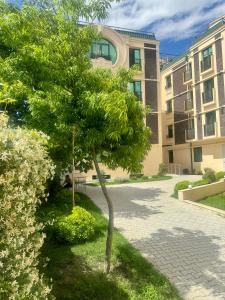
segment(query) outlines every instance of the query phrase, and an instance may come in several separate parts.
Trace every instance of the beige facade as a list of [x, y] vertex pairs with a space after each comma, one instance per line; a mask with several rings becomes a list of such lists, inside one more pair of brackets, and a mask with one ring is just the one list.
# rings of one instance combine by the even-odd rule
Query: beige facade
[[198, 38], [185, 54], [164, 66], [161, 75], [162, 126], [163, 138], [162, 136], [163, 152], [163, 158], [164, 162], [168, 163], [171, 169], [175, 169], [184, 172], [202, 171], [206, 168], [209, 167], [217, 171], [221, 170], [225, 170], [225, 78], [224, 73], [225, 51], [225, 26], [224, 19], [222, 18], [210, 23], [208, 31]]
[[[134, 77], [134, 82], [140, 82], [141, 91], [137, 91], [140, 96], [140, 100], [144, 106], [149, 105], [153, 108], [151, 116], [146, 119], [146, 125], [151, 127], [153, 134], [151, 142], [152, 146], [144, 162], [144, 167], [142, 173], [145, 175], [152, 175], [157, 173], [159, 165], [162, 161], [162, 133], [161, 125], [162, 126], [160, 109], [161, 111], [160, 96], [160, 76], [159, 53], [159, 41], [156, 40], [153, 34], [139, 32], [99, 25], [98, 30], [101, 34], [103, 39], [107, 42], [111, 43], [116, 51], [116, 59], [112, 60], [103, 53], [103, 55], [94, 53], [92, 57], [92, 62], [94, 67], [100, 67], [109, 68], [113, 70], [123, 67], [127, 69], [131, 67], [132, 56], [132, 50], [136, 50], [140, 53], [140, 57], [139, 61], [140, 65], [140, 69]], [[129, 177], [129, 174], [121, 169], [111, 170], [103, 165], [100, 165], [101, 170], [112, 178], [116, 178]], [[87, 180], [91, 180], [96, 175], [96, 171], [94, 169], [85, 174]], [[107, 47], [106, 45], [102, 47]]]

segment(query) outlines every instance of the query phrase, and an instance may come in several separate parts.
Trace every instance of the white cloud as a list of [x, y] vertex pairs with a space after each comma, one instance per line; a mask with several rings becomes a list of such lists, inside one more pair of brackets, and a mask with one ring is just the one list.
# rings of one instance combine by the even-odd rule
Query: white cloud
[[108, 25], [134, 29], [153, 31], [158, 39], [164, 40], [168, 38], [175, 40], [182, 40], [196, 35], [202, 27], [202, 25], [207, 23], [220, 16], [225, 14], [225, 0], [123, 0], [119, 3], [113, 4], [109, 17], [106, 22]]

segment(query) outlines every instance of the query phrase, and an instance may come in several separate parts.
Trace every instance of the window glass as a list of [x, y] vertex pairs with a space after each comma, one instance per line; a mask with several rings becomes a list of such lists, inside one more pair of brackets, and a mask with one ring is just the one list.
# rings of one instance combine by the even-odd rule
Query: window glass
[[168, 128], [168, 138], [172, 138], [173, 136], [173, 125], [169, 125]]
[[174, 161], [173, 150], [168, 150], [168, 153], [169, 163], [174, 163]]
[[212, 54], [212, 47], [213, 46], [209, 47], [204, 50], [203, 50], [202, 54], [203, 52], [203, 58], [208, 57]]
[[211, 112], [206, 113], [206, 124], [214, 124], [216, 121], [216, 112], [215, 111], [211, 111]]
[[91, 58], [95, 58], [102, 57], [108, 60], [112, 61], [113, 65], [115, 63], [117, 58], [117, 54], [116, 49], [114, 45], [108, 41], [104, 39], [100, 39], [102, 40], [97, 41], [92, 44], [91, 51], [91, 55], [90, 53]]
[[131, 91], [140, 99], [142, 98], [142, 94], [141, 81], [134, 81], [130, 83], [130, 91]]
[[194, 150], [194, 162], [202, 162], [202, 147], [195, 147]]
[[171, 75], [168, 75], [166, 78], [166, 88], [170, 88], [172, 85], [171, 79]]
[[167, 113], [172, 112], [172, 100], [168, 100], [166, 103], [167, 109], [166, 107], [166, 111], [169, 112]]

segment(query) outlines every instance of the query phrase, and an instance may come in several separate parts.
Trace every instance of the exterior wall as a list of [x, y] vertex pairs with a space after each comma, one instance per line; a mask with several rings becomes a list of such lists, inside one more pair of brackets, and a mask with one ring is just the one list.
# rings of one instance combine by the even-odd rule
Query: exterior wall
[[[168, 164], [168, 150], [173, 150], [174, 158], [174, 163], [180, 165], [181, 169], [188, 168], [190, 172], [192, 169], [204, 170], [204, 168], [209, 167], [215, 170], [222, 170], [224, 166], [225, 152], [222, 145], [225, 144], [225, 76], [224, 72], [225, 52], [225, 24], [221, 22], [221, 24], [216, 26], [214, 31], [211, 29], [190, 48], [187, 53], [168, 65], [161, 73], [161, 90], [162, 112], [162, 129], [163, 135], [162, 139], [163, 147], [163, 161]], [[206, 136], [204, 132], [204, 126], [206, 123], [206, 113], [215, 111], [216, 115], [215, 134]], [[213, 101], [207, 103], [203, 103], [204, 81], [213, 78], [214, 82]], [[212, 67], [204, 72], [201, 68], [202, 51], [212, 45]], [[202, 146], [202, 163], [191, 162], [191, 156], [190, 147], [195, 147]], [[184, 104], [189, 90], [193, 90], [193, 109], [185, 111]], [[192, 79], [184, 82], [184, 73], [188, 63], [192, 63]], [[189, 139], [187, 134], [188, 124], [188, 119], [194, 119], [194, 137]], [[167, 130], [166, 129], [169, 124], [174, 125], [174, 136], [171, 140], [166, 137]], [[172, 77], [172, 87], [169, 92], [165, 87], [165, 79], [170, 73]], [[173, 104], [173, 113], [166, 113], [166, 101], [172, 100]], [[193, 151], [192, 156], [194, 161]]]
[[[130, 36], [110, 27], [98, 25], [98, 31], [102, 34], [103, 38], [111, 42], [116, 47], [117, 53], [117, 59], [114, 66], [111, 61], [108, 61], [103, 58], [92, 59], [93, 67], [100, 67], [109, 68], [116, 71], [120, 67], [129, 68], [129, 48], [137, 48], [141, 50], [141, 69], [135, 74], [134, 79], [135, 80], [141, 81], [142, 91], [142, 102], [144, 106], [149, 105], [152, 111], [150, 115], [146, 119], [146, 125], [151, 128], [152, 133], [151, 140], [152, 147], [143, 164], [144, 165], [143, 172], [146, 175], [157, 174], [159, 164], [162, 162], [162, 146], [161, 137], [162, 139], [161, 129], [162, 128], [160, 110], [161, 110], [159, 98], [160, 90], [160, 77], [159, 54], [159, 43], [157, 40]], [[106, 166], [100, 165], [101, 169], [108, 175], [111, 175], [111, 178], [116, 178], [129, 177], [129, 174], [121, 169], [109, 170]], [[95, 170], [92, 170], [85, 174], [87, 180], [91, 180], [93, 175], [97, 175]]]

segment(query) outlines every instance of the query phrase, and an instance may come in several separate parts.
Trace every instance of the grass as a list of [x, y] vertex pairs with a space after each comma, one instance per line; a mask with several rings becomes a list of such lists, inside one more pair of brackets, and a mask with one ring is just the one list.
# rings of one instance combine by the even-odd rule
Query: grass
[[[104, 266], [104, 257], [107, 223], [100, 211], [86, 195], [78, 193], [79, 197], [78, 204], [92, 213], [96, 219], [97, 227], [96, 235], [94, 239], [84, 244], [76, 245], [66, 245], [60, 244], [55, 240], [53, 236], [49, 235], [42, 250], [42, 256], [50, 259], [45, 270], [45, 275], [53, 280], [53, 293], [56, 299], [64, 300], [129, 300], [164, 300], [181, 299], [175, 289], [164, 276], [154, 269], [152, 265], [143, 258], [139, 252], [129, 244], [127, 240], [115, 229], [114, 234], [112, 262], [113, 267], [111, 272], [108, 276], [103, 272]], [[70, 201], [65, 202], [59, 201], [58, 204], [46, 204], [41, 209], [41, 217], [43, 218], [45, 214], [49, 215], [53, 209], [56, 215], [70, 213], [72, 206]]]
[[216, 194], [218, 195], [208, 197], [200, 201], [199, 202], [199, 203], [216, 208], [218, 209], [225, 210], [225, 193], [220, 193], [222, 194]]
[[[113, 181], [106, 181], [106, 185], [113, 185], [129, 183], [137, 183], [146, 182], [159, 181], [173, 179], [171, 178], [173, 177], [168, 175], [164, 176], [155, 175], [150, 177], [144, 176], [139, 178], [133, 179], [116, 179]], [[96, 182], [89, 183], [86, 185], [93, 186], [100, 186], [100, 184], [97, 180]]]

